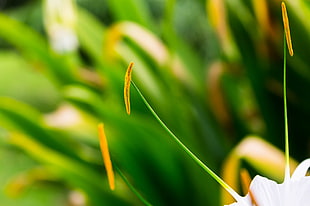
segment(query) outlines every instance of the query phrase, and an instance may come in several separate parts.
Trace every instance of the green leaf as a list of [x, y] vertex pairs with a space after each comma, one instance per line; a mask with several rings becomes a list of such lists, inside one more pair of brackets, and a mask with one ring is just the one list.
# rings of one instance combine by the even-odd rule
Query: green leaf
[[146, 1], [140, 0], [120, 0], [116, 1], [112, 0], [108, 0], [108, 4], [112, 11], [112, 12], [116, 19], [116, 21], [132, 21], [142, 25], [147, 28], [151, 29], [154, 28], [154, 24], [151, 19], [150, 12], [147, 6]]
[[0, 37], [1, 37], [22, 51], [24, 56], [26, 57], [37, 67], [44, 70], [55, 82], [70, 82], [74, 81], [75, 74], [71, 71], [72, 68], [68, 67], [61, 56], [58, 57], [49, 50], [47, 42], [35, 31], [22, 23], [15, 20], [9, 17], [4, 14], [0, 13]]
[[4, 97], [0, 97], [0, 119], [1, 125], [5, 126], [10, 130], [16, 130], [28, 135], [36, 141], [50, 148], [60, 152], [76, 159], [80, 159], [75, 152], [74, 145], [69, 139], [61, 139], [54, 135], [44, 126], [43, 118], [40, 113], [33, 108], [27, 105], [10, 98]]

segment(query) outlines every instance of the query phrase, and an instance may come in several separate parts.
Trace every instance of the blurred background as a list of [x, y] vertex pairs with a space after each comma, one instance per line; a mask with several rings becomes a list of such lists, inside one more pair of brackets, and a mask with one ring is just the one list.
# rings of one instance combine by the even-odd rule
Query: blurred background
[[[0, 203], [4, 206], [19, 206], [54, 205], [61, 206], [144, 205], [128, 186], [127, 181], [152, 205], [222, 205], [232, 201], [216, 182], [185, 154], [155, 120], [145, 106], [135, 90], [131, 91], [132, 114], [126, 115], [123, 99], [124, 74], [130, 61], [134, 61], [133, 79], [164, 122], [201, 160], [242, 194], [238, 173], [241, 168], [246, 168], [252, 176], [260, 174], [281, 182], [283, 177], [284, 128], [283, 103], [283, 31], [280, 0], [121, 0], [0, 0]], [[310, 79], [310, 46], [310, 3], [306, 0], [286, 1], [295, 55], [287, 60], [287, 77], [290, 154], [298, 163], [309, 156]], [[104, 123], [116, 177], [116, 191], [109, 190], [98, 141], [97, 126], [100, 121]]]

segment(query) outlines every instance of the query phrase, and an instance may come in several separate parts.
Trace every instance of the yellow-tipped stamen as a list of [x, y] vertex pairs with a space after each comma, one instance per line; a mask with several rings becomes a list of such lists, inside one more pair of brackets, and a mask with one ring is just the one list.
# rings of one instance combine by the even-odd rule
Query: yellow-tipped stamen
[[127, 114], [130, 115], [130, 88], [131, 78], [132, 68], [134, 64], [135, 63], [131, 62], [130, 63], [128, 67], [125, 75], [124, 92], [124, 98], [126, 110]]
[[286, 163], [285, 172], [285, 176], [284, 181], [286, 181], [290, 179], [290, 174], [289, 155], [289, 147], [288, 128], [287, 108], [286, 82], [286, 45], [287, 45], [290, 55], [293, 56], [293, 52], [291, 40], [289, 25], [286, 8], [284, 1], [281, 4], [282, 9], [283, 23], [284, 23], [285, 37], [287, 43], [285, 45], [285, 40], [283, 40], [284, 42], [284, 59], [283, 84], [284, 108], [285, 128], [285, 155]]
[[113, 173], [112, 163], [110, 157], [109, 151], [108, 149], [108, 145], [106, 137], [104, 130], [104, 124], [102, 123], [101, 122], [98, 126], [99, 137], [100, 143], [100, 147], [102, 154], [103, 159], [107, 174], [109, 185], [111, 190], [114, 190], [115, 188], [114, 171]]
[[294, 56], [292, 55], [294, 54], [292, 45], [290, 32], [289, 23], [286, 7], [284, 2], [281, 3], [282, 11], [282, 15], [284, 27], [286, 39], [288, 48], [290, 55], [290, 56]]
[[131, 83], [138, 93], [149, 110], [153, 115], [155, 118], [159, 123], [185, 152], [204, 170], [222, 186], [227, 192], [231, 194], [231, 195], [237, 202], [241, 202], [245, 204], [244, 201], [241, 196], [237, 193], [224, 181], [212, 170], [207, 166], [193, 153], [182, 143], [179, 139], [166, 125], [159, 117], [138, 88], [133, 81]]

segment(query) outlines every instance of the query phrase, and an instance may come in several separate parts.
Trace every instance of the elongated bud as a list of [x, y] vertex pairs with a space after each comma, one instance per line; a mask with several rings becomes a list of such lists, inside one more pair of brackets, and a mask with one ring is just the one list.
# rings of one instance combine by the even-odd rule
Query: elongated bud
[[127, 114], [130, 115], [130, 90], [131, 78], [132, 68], [134, 64], [135, 63], [131, 62], [130, 63], [128, 67], [125, 75], [124, 88], [124, 100]]
[[107, 174], [109, 185], [111, 190], [114, 190], [115, 188], [114, 171], [113, 173], [112, 163], [110, 157], [109, 151], [108, 149], [108, 145], [106, 137], [104, 130], [104, 124], [102, 123], [101, 122], [98, 126], [99, 139], [100, 143], [100, 147], [103, 159]]
[[282, 15], [284, 27], [285, 34], [288, 48], [290, 56], [294, 56], [292, 55], [294, 54], [292, 45], [290, 32], [289, 23], [286, 7], [284, 2], [281, 3], [282, 11]]

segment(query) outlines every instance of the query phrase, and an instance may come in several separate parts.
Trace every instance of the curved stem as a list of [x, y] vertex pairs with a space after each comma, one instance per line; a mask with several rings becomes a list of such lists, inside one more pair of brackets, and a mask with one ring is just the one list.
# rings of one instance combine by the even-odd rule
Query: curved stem
[[233, 198], [237, 201], [242, 201], [241, 197], [225, 182], [208, 167], [193, 153], [180, 141], [178, 137], [174, 135], [174, 134], [165, 124], [156, 113], [145, 98], [133, 81], [131, 81], [132, 84], [142, 99], [145, 104], [152, 114], [156, 119], [159, 123], [168, 133], [183, 150], [194, 160], [197, 164], [220, 184], [227, 192], [231, 194]]
[[135, 188], [129, 181], [127, 178], [120, 169], [116, 166], [115, 167], [115, 168], [120, 176], [124, 181], [133, 193], [147, 206], [152, 206], [151, 203], [148, 202]]

